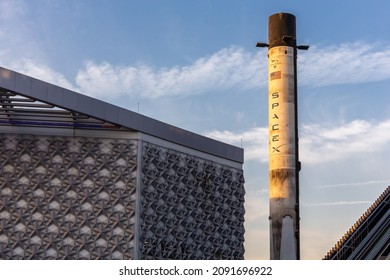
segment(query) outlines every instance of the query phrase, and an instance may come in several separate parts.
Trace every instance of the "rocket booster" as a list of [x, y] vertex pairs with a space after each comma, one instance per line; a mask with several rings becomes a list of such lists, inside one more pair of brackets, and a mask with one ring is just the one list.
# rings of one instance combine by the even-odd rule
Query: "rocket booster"
[[283, 12], [269, 16], [268, 68], [269, 72], [268, 78], [269, 122], [269, 167], [270, 231], [270, 249], [271, 259], [299, 259], [299, 221], [298, 176], [299, 169], [298, 152], [297, 117], [296, 55], [297, 51], [296, 45], [295, 16]]

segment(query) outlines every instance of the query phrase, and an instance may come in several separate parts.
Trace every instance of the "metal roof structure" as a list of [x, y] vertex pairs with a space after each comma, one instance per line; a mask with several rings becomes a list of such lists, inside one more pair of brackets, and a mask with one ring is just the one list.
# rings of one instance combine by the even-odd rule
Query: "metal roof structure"
[[325, 256], [323, 260], [367, 260], [390, 259], [390, 185], [362, 216], [355, 223], [348, 231]]
[[73, 91], [9, 70], [4, 68], [0, 67], [0, 126], [22, 126], [47, 127], [104, 130], [121, 130], [139, 132], [146, 134], [190, 148], [240, 163], [244, 162], [243, 149], [238, 147], [217, 141], [145, 116]]

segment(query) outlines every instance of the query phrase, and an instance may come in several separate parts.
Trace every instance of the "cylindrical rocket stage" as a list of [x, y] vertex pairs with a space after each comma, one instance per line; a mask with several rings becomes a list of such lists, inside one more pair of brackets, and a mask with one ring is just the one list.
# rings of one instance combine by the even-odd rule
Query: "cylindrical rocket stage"
[[269, 16], [269, 34], [268, 65], [269, 75], [268, 79], [269, 87], [268, 95], [269, 103], [269, 151], [270, 215], [270, 249], [271, 259], [299, 259], [299, 236], [298, 167], [297, 106], [296, 65], [296, 38], [295, 15], [279, 13]]

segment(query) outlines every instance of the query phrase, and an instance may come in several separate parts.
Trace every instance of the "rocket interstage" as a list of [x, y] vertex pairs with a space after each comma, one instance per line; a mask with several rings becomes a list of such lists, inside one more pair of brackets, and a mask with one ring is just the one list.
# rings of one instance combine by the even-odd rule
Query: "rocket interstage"
[[257, 47], [268, 47], [268, 67], [269, 73], [268, 77], [269, 127], [269, 167], [270, 231], [270, 259], [300, 259], [299, 228], [299, 178], [298, 174], [300, 167], [298, 156], [297, 100], [297, 70], [296, 63], [297, 49], [308, 49], [308, 46], [296, 46], [296, 23], [295, 16], [287, 13], [280, 13], [269, 16], [268, 43], [257, 43]]

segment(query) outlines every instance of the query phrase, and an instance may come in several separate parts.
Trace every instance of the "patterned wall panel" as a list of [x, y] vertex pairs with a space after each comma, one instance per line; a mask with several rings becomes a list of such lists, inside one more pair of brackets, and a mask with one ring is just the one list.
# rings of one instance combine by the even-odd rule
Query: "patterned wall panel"
[[0, 259], [132, 259], [134, 255], [135, 207], [137, 148], [137, 142], [130, 140], [72, 137], [37, 136], [0, 134]]
[[243, 259], [244, 253], [244, 180], [242, 171], [207, 160], [147, 143], [143, 143], [142, 185], [141, 198], [142, 203], [140, 245], [142, 259]]

